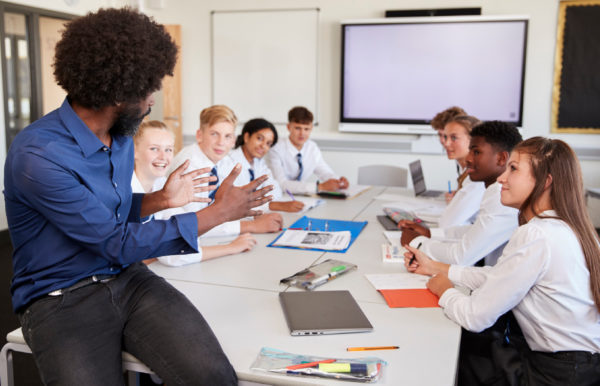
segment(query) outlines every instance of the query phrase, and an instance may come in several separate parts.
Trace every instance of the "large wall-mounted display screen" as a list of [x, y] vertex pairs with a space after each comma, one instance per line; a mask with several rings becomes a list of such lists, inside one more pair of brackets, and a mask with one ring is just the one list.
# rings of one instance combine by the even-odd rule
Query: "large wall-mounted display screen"
[[[528, 18], [452, 17], [436, 17], [395, 20], [361, 21], [342, 23], [341, 131], [361, 131], [360, 126], [366, 127], [365, 131], [434, 133], [428, 124], [435, 114], [451, 106], [458, 106], [482, 120], [503, 120], [521, 126], [523, 111], [523, 97]], [[377, 124], [381, 124], [381, 130], [377, 130]]]

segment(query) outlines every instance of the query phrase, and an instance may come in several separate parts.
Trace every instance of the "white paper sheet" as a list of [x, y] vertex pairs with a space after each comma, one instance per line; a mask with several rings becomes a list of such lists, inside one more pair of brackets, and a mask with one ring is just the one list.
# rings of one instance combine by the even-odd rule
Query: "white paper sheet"
[[390, 245], [391, 245], [399, 247], [401, 246], [401, 239], [402, 231], [384, 231], [383, 233]]

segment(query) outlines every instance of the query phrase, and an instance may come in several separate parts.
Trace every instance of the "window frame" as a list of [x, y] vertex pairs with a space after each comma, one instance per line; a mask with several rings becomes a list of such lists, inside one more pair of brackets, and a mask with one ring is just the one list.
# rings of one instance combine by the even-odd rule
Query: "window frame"
[[0, 1], [0, 47], [1, 53], [0, 57], [2, 68], [2, 84], [4, 120], [4, 135], [6, 139], [6, 149], [8, 150], [11, 144], [8, 137], [9, 119], [8, 108], [7, 63], [5, 55], [5, 39], [7, 36], [5, 32], [5, 13], [12, 13], [23, 14], [27, 19], [26, 27], [27, 31], [30, 66], [29, 66], [31, 90], [30, 122], [33, 122], [42, 116], [43, 95], [42, 90], [40, 49], [41, 45], [39, 34], [39, 17], [50, 17], [60, 19], [71, 20], [79, 16], [71, 14], [6, 2]]

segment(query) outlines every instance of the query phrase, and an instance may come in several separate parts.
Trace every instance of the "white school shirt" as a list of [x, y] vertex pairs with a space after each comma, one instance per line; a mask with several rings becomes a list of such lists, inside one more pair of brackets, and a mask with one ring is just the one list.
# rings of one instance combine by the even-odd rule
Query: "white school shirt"
[[[305, 143], [299, 152], [287, 137], [277, 143], [267, 154], [267, 162], [275, 178], [283, 191], [288, 190], [293, 193], [304, 194], [312, 194], [317, 192], [316, 183], [307, 181], [315, 174], [319, 181], [323, 182], [333, 178], [337, 178], [334, 172], [324, 160], [320, 151], [316, 143], [309, 139]], [[300, 181], [296, 181], [299, 171], [299, 167], [297, 157], [298, 152], [302, 155], [303, 172]]]
[[472, 225], [466, 225], [443, 228], [430, 228], [431, 238], [423, 236], [418, 236], [409, 243], [415, 248], [422, 243], [420, 250], [435, 260], [450, 264], [470, 266], [485, 257], [486, 265], [494, 265], [501, 254], [505, 245], [514, 231], [518, 226], [518, 210], [502, 205], [500, 200], [501, 186], [497, 181], [485, 190], [476, 220]]
[[[450, 266], [449, 280], [473, 290], [470, 297], [455, 289], [449, 289], [441, 296], [439, 303], [448, 317], [468, 330], [478, 332], [494, 324], [498, 317], [511, 309], [530, 348], [536, 351], [549, 352], [577, 350], [600, 353], [600, 316], [595, 305], [590, 287], [590, 276], [580, 243], [571, 228], [561, 220], [535, 217], [516, 230], [494, 267], [470, 267]], [[556, 216], [555, 211], [545, 211], [542, 216]]]
[[[158, 261], [163, 264], [170, 266], [179, 266], [198, 262], [202, 260], [202, 249], [200, 246], [197, 253], [193, 253], [184, 255], [172, 255], [158, 257]], [[135, 172], [132, 174], [131, 188], [132, 186], [132, 193], [146, 193]], [[166, 181], [166, 178], [158, 178], [153, 185], [153, 191], [160, 190]], [[150, 216], [149, 222], [153, 218], [151, 217], [158, 215], [157, 218], [161, 217], [160, 212]]]
[[463, 186], [456, 193], [445, 209], [438, 221], [438, 227], [443, 228], [460, 225], [466, 225], [474, 223], [478, 214], [482, 199], [486, 189], [484, 182], [473, 182], [468, 175], [463, 182]]
[[[216, 165], [203, 153], [198, 144], [194, 143], [185, 147], [175, 156], [168, 169], [169, 174], [186, 161], [190, 159], [190, 165], [186, 171], [187, 172], [206, 167], [212, 168]], [[240, 231], [240, 221], [231, 221], [219, 225], [204, 233], [199, 237], [217, 237], [235, 235], [239, 235]], [[202, 202], [193, 202], [179, 208], [171, 208], [158, 213], [156, 218], [165, 219], [177, 214], [193, 212], [203, 209], [210, 204]], [[216, 164], [220, 184], [225, 177], [229, 175], [236, 163], [234, 162], [232, 158], [227, 155]], [[195, 193], [197, 197], [208, 197], [208, 192]]]
[[245, 156], [241, 147], [241, 146], [229, 152], [230, 157], [233, 159], [235, 163], [240, 163], [242, 166], [242, 170], [235, 182], [235, 186], [242, 186], [251, 183], [249, 169], [254, 170], [254, 177], [257, 178], [263, 175], [267, 175], [268, 178], [259, 188], [270, 185], [273, 185], [273, 190], [268, 194], [273, 196], [273, 200], [279, 200], [282, 196], [282, 191], [278, 183], [275, 179], [269, 167], [264, 159], [254, 158], [252, 164], [250, 164]]

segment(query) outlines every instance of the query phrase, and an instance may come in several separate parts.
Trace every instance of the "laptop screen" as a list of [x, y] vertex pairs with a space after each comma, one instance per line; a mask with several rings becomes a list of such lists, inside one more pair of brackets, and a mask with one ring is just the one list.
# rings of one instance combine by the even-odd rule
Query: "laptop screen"
[[420, 159], [409, 164], [410, 171], [415, 195], [419, 195], [426, 190], [424, 177], [422, 169]]

